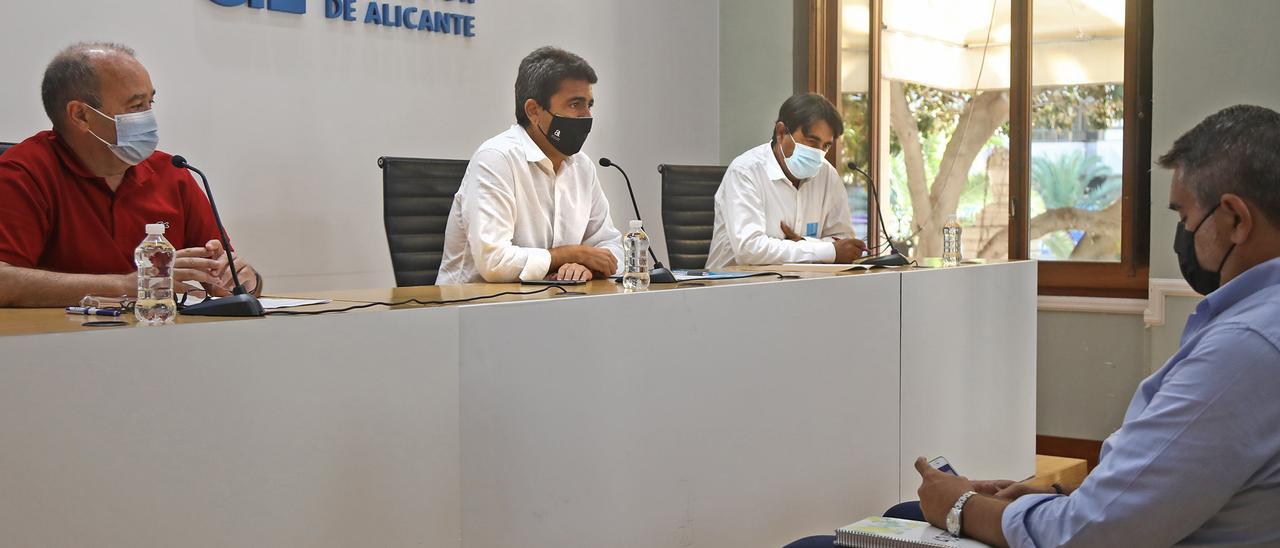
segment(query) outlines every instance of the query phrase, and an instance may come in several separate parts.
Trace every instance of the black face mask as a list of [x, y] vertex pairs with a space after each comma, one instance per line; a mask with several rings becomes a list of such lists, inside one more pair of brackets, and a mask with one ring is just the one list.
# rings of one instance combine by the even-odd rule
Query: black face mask
[[547, 130], [543, 131], [544, 135], [554, 148], [566, 156], [572, 156], [581, 150], [591, 129], [593, 118], [589, 117], [581, 118], [562, 117], [552, 113], [552, 120]]
[[1215, 205], [1203, 219], [1194, 231], [1186, 230], [1184, 222], [1179, 222], [1175, 233], [1174, 250], [1177, 256], [1181, 272], [1184, 278], [1193, 290], [1202, 295], [1207, 295], [1220, 287], [1220, 276], [1221, 270], [1227, 259], [1234, 250], [1234, 243], [1224, 256], [1217, 271], [1209, 271], [1200, 266], [1195, 247], [1195, 235], [1219, 206]]

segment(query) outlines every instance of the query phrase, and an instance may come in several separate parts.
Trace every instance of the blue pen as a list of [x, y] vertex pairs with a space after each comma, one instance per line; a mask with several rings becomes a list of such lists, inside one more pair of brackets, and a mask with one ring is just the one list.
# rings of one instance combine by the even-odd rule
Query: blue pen
[[70, 314], [75, 314], [101, 316], [120, 317], [122, 313], [121, 310], [115, 309], [106, 309], [87, 307], [69, 306], [71, 307], [66, 307], [66, 312]]

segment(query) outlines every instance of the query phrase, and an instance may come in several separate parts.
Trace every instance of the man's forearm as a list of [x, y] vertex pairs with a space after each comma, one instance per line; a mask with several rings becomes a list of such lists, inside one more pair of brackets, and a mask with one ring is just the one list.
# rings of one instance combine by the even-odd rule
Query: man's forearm
[[963, 536], [975, 539], [992, 546], [1001, 547], [1007, 547], [1008, 543], [1003, 532], [1002, 521], [1004, 509], [1009, 505], [1008, 501], [982, 495], [975, 495], [967, 502], [962, 512], [962, 522], [961, 531]]
[[86, 295], [119, 296], [132, 294], [136, 289], [130, 281], [134, 279], [134, 275], [100, 275], [59, 273], [11, 266], [0, 262], [0, 307], [59, 307], [77, 304]]
[[551, 261], [549, 271], [554, 272], [566, 263], [578, 263], [583, 261], [583, 251], [587, 247], [582, 245], [567, 245], [556, 247], [549, 250]]

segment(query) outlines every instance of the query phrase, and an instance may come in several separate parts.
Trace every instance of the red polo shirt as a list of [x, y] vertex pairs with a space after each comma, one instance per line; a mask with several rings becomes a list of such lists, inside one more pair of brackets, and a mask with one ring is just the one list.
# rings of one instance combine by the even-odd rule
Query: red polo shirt
[[172, 167], [170, 155], [158, 151], [140, 164], [129, 169], [114, 193], [103, 180], [89, 172], [65, 143], [52, 131], [43, 131], [10, 149], [0, 156], [0, 260], [13, 266], [68, 273], [121, 274], [134, 271], [133, 252], [145, 236], [145, 224], [165, 222], [169, 227], [164, 236], [177, 248], [199, 247], [218, 236], [208, 200], [187, 170]]

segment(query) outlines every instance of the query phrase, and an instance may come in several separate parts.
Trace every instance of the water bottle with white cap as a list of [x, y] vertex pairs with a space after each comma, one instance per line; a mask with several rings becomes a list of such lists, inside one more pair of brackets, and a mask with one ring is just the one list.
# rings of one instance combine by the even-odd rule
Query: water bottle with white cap
[[650, 243], [647, 235], [642, 228], [642, 220], [632, 220], [629, 225], [629, 229], [623, 240], [623, 256], [624, 260], [623, 289], [628, 292], [643, 291], [649, 287], [650, 280], [649, 247]]
[[164, 236], [166, 225], [162, 223], [146, 224], [146, 237], [135, 250], [135, 263], [137, 267], [137, 297], [134, 312], [140, 324], [155, 325], [172, 322], [176, 314], [176, 305], [174, 297], [173, 265], [176, 254], [175, 248]]

